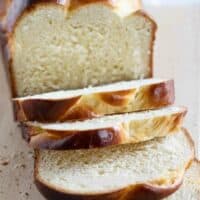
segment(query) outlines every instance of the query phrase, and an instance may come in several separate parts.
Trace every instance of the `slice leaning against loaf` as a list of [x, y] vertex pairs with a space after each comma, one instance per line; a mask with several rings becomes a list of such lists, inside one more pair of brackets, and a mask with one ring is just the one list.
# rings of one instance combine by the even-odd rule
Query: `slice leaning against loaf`
[[72, 120], [87, 119], [105, 115], [130, 112], [160, 108], [174, 103], [174, 81], [172, 80], [153, 78], [155, 79], [149, 79], [134, 81], [121, 82], [100, 86], [76, 90], [61, 91], [46, 93], [43, 94], [13, 99], [16, 119], [20, 121], [55, 122]]
[[184, 130], [176, 134], [142, 143], [116, 146], [98, 149], [62, 151], [40, 151], [36, 154], [35, 169], [35, 178], [36, 184], [41, 193], [49, 200], [67, 200], [71, 199], [76, 200], [111, 200], [115, 199], [126, 200], [153, 200], [160, 199], [176, 191], [180, 186], [186, 169], [190, 164], [194, 156], [194, 146], [192, 141], [187, 132]]
[[182, 126], [182, 122], [184, 117], [186, 113], [186, 108], [177, 106], [169, 107], [157, 110], [148, 111], [133, 113], [116, 115], [106, 116], [89, 120], [62, 123], [42, 124], [43, 123], [28, 122], [22, 125], [23, 136], [30, 146], [35, 148], [42, 149], [81, 149], [88, 148], [105, 147], [111, 145], [129, 143], [135, 143], [152, 139], [156, 137], [160, 137], [172, 134], [178, 130]]
[[[111, 83], [119, 81], [147, 78], [152, 76], [153, 44], [155, 36], [156, 26], [155, 22], [146, 14], [142, 11], [130, 6], [124, 2], [139, 2], [127, 0], [125, 1], [119, 0], [115, 1], [107, 0], [93, 0], [85, 1], [81, 0], [71, 1], [65, 1], [64, 5], [59, 1], [46, 0], [45, 2], [39, 1], [26, 9], [18, 19], [9, 38], [10, 71], [13, 88], [14, 96], [20, 97], [58, 90], [74, 89]], [[34, 38], [29, 36], [34, 34]]]
[[187, 172], [184, 178], [184, 180], [183, 184], [179, 190], [174, 194], [165, 199], [166, 200], [200, 200], [200, 161], [196, 160], [192, 163], [192, 165]]

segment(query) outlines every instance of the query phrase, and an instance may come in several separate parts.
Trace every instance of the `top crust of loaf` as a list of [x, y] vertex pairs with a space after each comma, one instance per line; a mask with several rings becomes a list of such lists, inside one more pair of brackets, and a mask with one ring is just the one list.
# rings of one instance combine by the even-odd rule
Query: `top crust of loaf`
[[[50, 184], [43, 180], [39, 173], [39, 167], [40, 153], [36, 151], [35, 170], [35, 181], [37, 186], [39, 190], [44, 196], [50, 200], [61, 200], [59, 199], [66, 200], [111, 200], [115, 199], [128, 200], [155, 200], [163, 198], [171, 194], [177, 190], [180, 186], [182, 182], [183, 178], [183, 174], [182, 173], [178, 175], [174, 181], [166, 186], [161, 183], [154, 182], [132, 185], [131, 185], [116, 191], [108, 191], [105, 193], [94, 193], [96, 194], [90, 193], [82, 194], [77, 191], [77, 193], [71, 192], [73, 191], [64, 190], [60, 188]], [[189, 147], [191, 151], [191, 156], [185, 166], [184, 171], [190, 166], [194, 157], [194, 144], [188, 132], [183, 128], [183, 133], [187, 139]], [[174, 136], [169, 136], [172, 137]]]
[[[127, 3], [127, 7], [132, 7], [133, 10], [138, 10], [142, 8], [141, 0], [124, 0], [126, 1], [118, 0], [115, 1], [111, 0], [64, 0], [16, 0], [1, 0], [0, 3], [0, 28], [3, 32], [7, 31], [11, 32], [13, 24], [15, 23], [16, 19], [20, 14], [23, 10], [24, 8], [29, 7], [35, 4], [40, 3], [53, 3], [60, 4], [66, 6], [67, 9], [75, 9], [81, 6], [91, 3], [99, 2], [103, 2], [113, 6], [115, 7], [119, 7], [121, 3]], [[17, 11], [15, 8], [15, 13], [10, 13], [10, 10], [13, 5], [16, 9], [16, 3], [18, 8]], [[9, 21], [8, 18], [12, 18]]]
[[[7, 32], [11, 32], [14, 25], [18, 17], [18, 16], [22, 14], [24, 9], [29, 8], [30, 8], [36, 4], [43, 3], [51, 3], [58, 4], [62, 5], [66, 7], [66, 9], [71, 10], [76, 9], [82, 6], [92, 3], [103, 3], [111, 6], [115, 8], [119, 8], [123, 2], [127, 5], [123, 7], [125, 8], [132, 9], [132, 11], [136, 11], [141, 9], [142, 5], [141, 0], [63, 0], [13, 0], [1, 0], [0, 3], [0, 30], [4, 32], [7, 31]], [[12, 8], [12, 12], [10, 12], [11, 10]]]
[[[46, 91], [32, 92], [33, 93], [28, 92], [19, 94], [16, 78], [15, 74], [14, 76], [14, 71], [12, 67], [13, 63], [13, 59], [12, 59], [15, 52], [15, 50], [12, 44], [13, 44], [13, 39], [15, 34], [16, 28], [21, 20], [34, 10], [40, 7], [47, 5], [47, 2], [48, 2], [48, 5], [52, 4], [52, 7], [56, 5], [60, 5], [63, 9], [66, 9], [66, 12], [70, 11], [74, 12], [74, 11], [83, 7], [89, 4], [100, 4], [105, 5], [109, 7], [118, 15], [123, 17], [127, 16], [131, 16], [134, 12], [134, 16], [141, 16], [148, 21], [152, 28], [151, 32], [152, 32], [149, 46], [149, 50], [148, 55], [149, 55], [148, 62], [148, 72], [145, 72], [145, 74], [140, 76], [150, 77], [152, 76], [153, 54], [153, 45], [155, 34], [157, 27], [155, 22], [144, 12], [140, 10], [140, 2], [136, 0], [134, 1], [128, 0], [124, 1], [120, 0], [116, 1], [102, 0], [103, 1], [98, 0], [94, 1], [89, 0], [81, 1], [83, 0], [71, 1], [69, 4], [69, 1], [65, 2], [65, 3], [64, 7], [62, 2], [52, 1], [32, 1], [29, 5], [17, 20], [13, 29], [13, 33], [10, 34], [9, 38], [9, 42], [10, 58], [8, 58], [8, 62], [10, 63], [10, 68], [9, 66], [13, 92], [14, 97], [40, 93], [43, 92], [53, 91], [54, 90], [50, 89]], [[126, 5], [130, 5], [131, 1], [132, 3], [132, 7]], [[72, 88], [76, 88], [76, 86], [72, 86]], [[59, 88], [62, 89], [69, 89], [67, 88]]]
[[77, 9], [78, 8], [85, 5], [96, 3], [101, 3], [109, 5], [112, 7], [118, 8], [122, 6], [121, 4], [126, 4], [125, 9], [130, 9], [133, 11], [141, 9], [142, 6], [141, 1], [142, 0], [63, 0], [32, 0], [29, 2], [29, 6], [32, 5], [39, 3], [54, 3], [59, 4], [64, 6], [69, 10]]

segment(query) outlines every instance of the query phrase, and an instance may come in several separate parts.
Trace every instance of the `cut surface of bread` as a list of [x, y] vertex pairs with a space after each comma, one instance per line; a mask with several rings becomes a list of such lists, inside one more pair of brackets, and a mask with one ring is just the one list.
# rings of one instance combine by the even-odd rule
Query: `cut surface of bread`
[[133, 81], [121, 82], [100, 86], [74, 90], [61, 91], [46, 93], [39, 95], [17, 98], [13, 99], [16, 119], [19, 121], [53, 122], [86, 119], [112, 114], [131, 112], [144, 110], [157, 109], [174, 103], [174, 81], [172, 80], [153, 78], [155, 79], [148, 79]]
[[15, 96], [24, 96], [58, 90], [83, 88], [91, 85], [94, 86], [125, 80], [130, 80], [151, 77], [152, 73], [152, 61], [153, 43], [155, 34], [156, 26], [153, 20], [147, 16], [144, 12], [131, 9], [123, 3], [119, 4], [118, 1], [103, 0], [101, 1], [72, 1], [66, 6], [50, 1], [47, 3], [35, 3], [30, 9], [26, 9], [24, 13], [18, 19], [9, 40], [9, 47], [11, 54], [10, 60], [13, 85], [15, 92]]
[[104, 147], [112, 145], [128, 143], [136, 143], [152, 139], [156, 137], [162, 137], [167, 135], [172, 134], [179, 130], [182, 125], [183, 120], [186, 113], [186, 108], [175, 106], [164, 108], [157, 110], [148, 111], [133, 113], [116, 115], [106, 116], [89, 120], [81, 121], [70, 122], [60, 123], [54, 123], [46, 124], [34, 122], [28, 122], [22, 125], [22, 131], [24, 139], [28, 142], [31, 147], [42, 149], [79, 149], [100, 147]]
[[181, 187], [176, 193], [169, 197], [165, 199], [168, 200], [200, 200], [200, 162], [197, 160], [195, 160], [192, 165], [187, 172], [184, 178], [184, 181]]
[[121, 199], [125, 200], [160, 199], [174, 192], [180, 186], [184, 173], [194, 156], [193, 142], [184, 129], [183, 131], [176, 134], [142, 143], [117, 146], [98, 149], [69, 151], [40, 151], [36, 153], [35, 172], [35, 177], [36, 183], [40, 191], [49, 199], [63, 199], [82, 199], [102, 200]]

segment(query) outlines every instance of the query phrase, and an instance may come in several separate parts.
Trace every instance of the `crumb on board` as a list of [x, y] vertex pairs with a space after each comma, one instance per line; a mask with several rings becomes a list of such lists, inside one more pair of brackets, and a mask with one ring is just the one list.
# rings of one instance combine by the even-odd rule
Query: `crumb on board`
[[1, 163], [2, 166], [6, 166], [9, 165], [9, 161], [7, 160], [3, 161]]

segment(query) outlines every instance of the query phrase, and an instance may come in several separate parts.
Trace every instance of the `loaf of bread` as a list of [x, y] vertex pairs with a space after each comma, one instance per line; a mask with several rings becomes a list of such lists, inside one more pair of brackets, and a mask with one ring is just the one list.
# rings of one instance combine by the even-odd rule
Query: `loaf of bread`
[[179, 190], [174, 194], [167, 198], [165, 199], [168, 200], [200, 200], [200, 162], [197, 160], [195, 160], [192, 165], [187, 172], [184, 178], [184, 180], [183, 184]]
[[45, 124], [32, 122], [28, 122], [22, 126], [23, 137], [30, 145], [32, 147], [40, 149], [83, 149], [101, 147], [105, 147], [111, 145], [121, 144], [128, 143], [136, 143], [152, 139], [156, 137], [162, 137], [173, 133], [180, 129], [182, 125], [183, 119], [187, 110], [183, 107], [179, 107], [173, 106], [174, 107], [169, 107], [158, 110], [116, 115], [102, 117], [89, 120], [61, 123]]
[[185, 131], [163, 138], [155, 139], [151, 141], [133, 145], [133, 144], [110, 147], [98, 149], [67, 151], [40, 151], [36, 154], [35, 169], [35, 178], [37, 187], [48, 200], [67, 200], [71, 199], [76, 200], [112, 200], [116, 199], [125, 200], [155, 200], [160, 199], [176, 191], [181, 184], [185, 170], [190, 164], [194, 156], [193, 144], [189, 135]]
[[137, 9], [134, 2], [139, 1], [121, 0], [114, 1], [106, 0], [81, 0], [60, 2], [49, 0], [44, 2], [37, 1], [24, 11], [15, 24], [13, 31], [9, 38], [9, 58], [11, 77], [15, 97], [31, 95], [58, 90], [74, 89], [105, 84], [121, 81], [152, 77], [152, 63], [153, 45], [156, 28], [156, 24], [149, 16], [142, 11]]
[[155, 109], [170, 105], [174, 103], [174, 84], [173, 80], [159, 79], [155, 78], [153, 79], [149, 79], [133, 81], [122, 82], [89, 88], [73, 90], [52, 92], [39, 95], [17, 98], [14, 99], [14, 104], [16, 119], [20, 121], [55, 122], [73, 120], [81, 120], [97, 117], [105, 115], [130, 112], [146, 110]]

